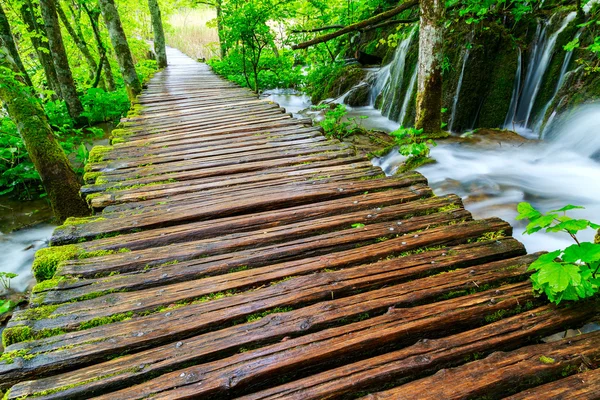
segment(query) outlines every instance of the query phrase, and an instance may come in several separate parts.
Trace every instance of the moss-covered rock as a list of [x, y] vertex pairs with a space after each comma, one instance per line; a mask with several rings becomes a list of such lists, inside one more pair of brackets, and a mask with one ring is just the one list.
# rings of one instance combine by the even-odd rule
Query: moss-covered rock
[[369, 100], [371, 88], [367, 83], [365, 83], [354, 88], [348, 95], [345, 100], [345, 104], [355, 107], [362, 106], [366, 106], [369, 104]]
[[360, 66], [354, 65], [350, 65], [338, 69], [328, 78], [327, 82], [322, 82], [323, 91], [319, 90], [312, 94], [311, 101], [316, 104], [325, 99], [330, 98], [336, 98], [342, 95], [365, 79], [367, 74]]

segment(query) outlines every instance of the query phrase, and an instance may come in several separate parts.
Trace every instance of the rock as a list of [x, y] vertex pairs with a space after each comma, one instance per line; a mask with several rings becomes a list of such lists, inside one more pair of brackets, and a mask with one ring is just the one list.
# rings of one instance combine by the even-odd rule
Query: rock
[[353, 88], [345, 99], [345, 103], [349, 105], [354, 107], [363, 106], [367, 106], [369, 103], [369, 99], [371, 87], [367, 83], [363, 83]]
[[356, 57], [359, 63], [363, 65], [379, 65], [382, 63], [383, 59], [377, 55], [373, 55], [366, 53], [362, 51], [358, 51], [357, 53], [357, 57]]

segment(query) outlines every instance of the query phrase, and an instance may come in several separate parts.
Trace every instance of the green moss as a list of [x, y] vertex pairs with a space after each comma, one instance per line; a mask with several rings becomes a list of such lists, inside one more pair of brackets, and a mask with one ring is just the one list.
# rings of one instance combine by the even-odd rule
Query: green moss
[[123, 138], [112, 138], [111, 141], [111, 145], [121, 144], [126, 142], [127, 141]]
[[294, 309], [291, 307], [276, 307], [276, 308], [262, 312], [249, 315], [246, 319], [248, 323], [257, 321], [269, 315], [276, 313], [283, 313], [292, 311]]
[[88, 157], [89, 163], [96, 163], [101, 162], [104, 160], [104, 156], [110, 151], [113, 149], [111, 146], [94, 146], [90, 152]]
[[429, 157], [409, 157], [398, 169], [397, 174], [401, 174], [415, 169], [421, 166], [428, 164], [435, 163], [436, 161]]
[[32, 268], [34, 276], [38, 282], [42, 282], [52, 279], [63, 262], [74, 259], [84, 259], [109, 255], [116, 253], [121, 253], [130, 252], [131, 250], [126, 248], [122, 248], [117, 251], [111, 250], [101, 250], [86, 252], [77, 245], [67, 245], [63, 246], [59, 246], [42, 249], [36, 253]]
[[97, 185], [101, 185], [108, 184], [108, 179], [106, 177], [102, 176], [101, 176], [97, 178], [95, 184]]
[[26, 326], [7, 327], [2, 333], [2, 342], [4, 349], [11, 345], [17, 343], [29, 340], [32, 336], [32, 331], [30, 327]]
[[126, 138], [133, 135], [133, 134], [134, 133], [129, 130], [119, 128], [121, 129], [116, 129], [111, 132], [112, 138]]
[[78, 328], [78, 330], [85, 330], [104, 325], [127, 320], [133, 318], [133, 312], [127, 312], [129, 313], [116, 314], [111, 316], [105, 317], [100, 317], [84, 322], [82, 322]]
[[177, 180], [171, 178], [171, 179], [143, 184], [138, 184], [126, 186], [117, 186], [106, 189], [109, 191], [119, 191], [137, 189], [145, 187], [148, 187], [168, 184], [177, 182]]
[[554, 364], [556, 362], [553, 358], [545, 356], [542, 355], [539, 359], [540, 361], [541, 362], [545, 364]]
[[98, 177], [102, 176], [103, 173], [101, 172], [86, 172], [83, 177], [83, 180], [87, 183], [91, 183], [95, 182]]
[[[83, 217], [81, 218], [71, 217], [67, 219], [66, 219], [62, 226], [58, 228], [63, 228], [67, 226], [84, 225], [82, 224], [98, 222], [106, 220], [106, 218], [100, 217], [95, 218], [93, 217]], [[92, 196], [94, 195], [89, 195]]]
[[81, 250], [77, 245], [67, 245], [63, 246], [52, 247], [39, 250], [36, 254], [32, 267], [33, 274], [37, 281], [40, 282], [47, 280], [52, 279], [60, 263], [76, 257]]
[[101, 197], [104, 195], [101, 193], [94, 193], [86, 196], [86, 202], [89, 204], [87, 205], [91, 205], [92, 201], [97, 198]]
[[[53, 279], [47, 280], [36, 284], [32, 289], [32, 293], [39, 293], [52, 289], [57, 288], [60, 283], [68, 280], [64, 277], [59, 277]], [[78, 279], [72, 279], [75, 281]]]
[[22, 313], [18, 315], [19, 316], [13, 319], [17, 321], [30, 320], [37, 320], [49, 318], [54, 311], [60, 306], [56, 305], [47, 305], [45, 306], [35, 307], [27, 309]]

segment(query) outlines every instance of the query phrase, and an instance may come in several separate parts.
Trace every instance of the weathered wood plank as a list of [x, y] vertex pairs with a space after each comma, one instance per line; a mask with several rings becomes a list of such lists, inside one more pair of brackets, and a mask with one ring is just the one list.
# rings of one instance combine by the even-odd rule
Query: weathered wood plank
[[597, 400], [600, 396], [600, 369], [593, 369], [585, 372], [576, 374], [565, 378], [530, 389], [506, 398], [508, 400], [537, 400], [545, 398], [560, 400], [574, 399], [579, 400]]
[[575, 370], [586, 363], [586, 359], [597, 360], [600, 355], [600, 332], [594, 332], [548, 344], [543, 344], [525, 347], [508, 353], [497, 352], [482, 360], [476, 361], [454, 369], [442, 370], [432, 376], [415, 381], [384, 392], [374, 393], [363, 399], [406, 399], [433, 400], [445, 399], [449, 400], [482, 397], [493, 399], [501, 398], [512, 392], [529, 387], [560, 376], [564, 371]]
[[[431, 340], [423, 338], [413, 346], [307, 377], [303, 379], [269, 389], [240, 398], [240, 400], [314, 400], [340, 398], [348, 394], [373, 390], [394, 382], [400, 382], [443, 367], [458, 365], [475, 357], [485, 356], [494, 351], [511, 350], [535, 341], [537, 337], [554, 333], [559, 326], [575, 326], [592, 317], [597, 310], [582, 305], [569, 309], [557, 309], [553, 306], [547, 305], [481, 327], [443, 338]], [[552, 396], [544, 397], [549, 391], [540, 390], [537, 397], [515, 397], [514, 400], [524, 398], [535, 400], [542, 398], [556, 398]], [[573, 382], [585, 391], [590, 385], [582, 384], [581, 380]], [[452, 381], [444, 384], [452, 387]]]

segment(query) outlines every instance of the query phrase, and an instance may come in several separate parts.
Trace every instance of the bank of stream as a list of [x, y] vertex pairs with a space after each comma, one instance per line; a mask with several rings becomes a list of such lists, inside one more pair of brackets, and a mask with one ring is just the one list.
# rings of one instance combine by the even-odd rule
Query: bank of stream
[[[600, 171], [600, 123], [600, 105], [582, 107], [547, 133], [545, 141], [523, 140], [514, 140], [514, 134], [504, 134], [499, 130], [493, 138], [477, 141], [453, 139], [438, 141], [438, 146], [432, 149], [431, 155], [438, 162], [418, 168], [419, 172], [425, 175], [437, 196], [452, 193], [461, 196], [467, 209], [477, 218], [500, 217], [511, 223], [515, 230], [514, 236], [521, 240], [530, 252], [558, 249], [572, 244], [572, 240], [567, 234], [538, 232], [534, 235], [522, 235], [525, 226], [524, 222], [515, 220], [517, 204], [522, 201], [526, 201], [543, 211], [559, 208], [566, 204], [580, 205], [586, 209], [572, 211], [572, 215], [598, 222], [600, 214]], [[315, 112], [310, 110], [310, 99], [305, 95], [288, 91], [275, 90], [266, 92], [264, 97], [278, 103], [296, 115], [314, 116]], [[360, 107], [354, 108], [347, 106], [349, 117], [369, 116], [363, 123], [365, 128], [391, 132], [400, 125], [382, 116], [380, 111], [370, 107]], [[395, 149], [383, 157], [372, 159], [373, 164], [379, 166], [389, 175], [393, 175], [404, 159]], [[593, 232], [589, 231], [581, 234], [581, 240], [593, 241]], [[503, 134], [509, 139], [503, 141]]]

